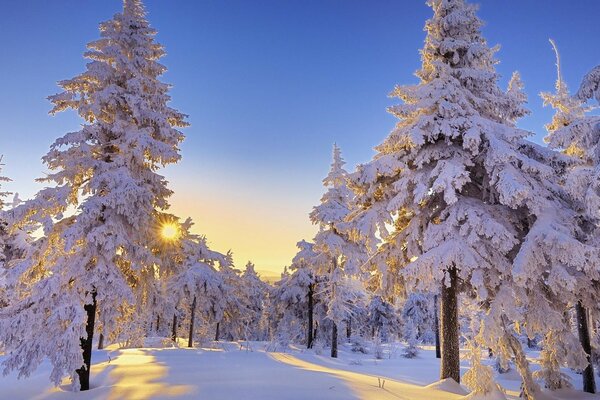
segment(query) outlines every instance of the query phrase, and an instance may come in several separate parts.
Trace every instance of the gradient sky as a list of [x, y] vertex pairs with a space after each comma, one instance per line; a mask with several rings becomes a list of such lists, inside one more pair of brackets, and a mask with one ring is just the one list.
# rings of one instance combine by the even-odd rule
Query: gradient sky
[[[323, 190], [321, 181], [329, 168], [332, 143], [339, 144], [350, 168], [373, 157], [373, 149], [392, 129], [396, 120], [385, 109], [396, 102], [386, 96], [396, 84], [416, 82], [413, 72], [421, 65], [418, 52], [424, 41], [423, 25], [432, 11], [420, 0], [145, 0], [151, 24], [159, 30], [158, 39], [168, 51], [162, 62], [170, 69], [162, 79], [174, 85], [172, 106], [189, 115], [192, 126], [184, 130], [187, 138], [182, 146], [183, 162], [164, 171], [175, 191], [172, 210], [182, 217], [191, 216], [196, 222], [196, 231], [205, 234], [213, 248], [222, 252], [232, 248], [236, 265], [241, 268], [250, 258], [264, 274], [279, 273], [295, 253], [295, 242], [312, 238], [316, 230], [307, 219], [311, 208], [318, 203]], [[21, 0], [0, 3], [0, 88], [0, 154], [4, 154], [5, 174], [14, 180], [5, 188], [20, 192], [23, 199], [31, 196], [42, 187], [33, 181], [47, 170], [40, 160], [56, 137], [77, 129], [81, 121], [70, 111], [51, 118], [47, 113], [51, 106], [46, 97], [59, 91], [56, 82], [83, 72], [85, 44], [98, 38], [98, 23], [109, 18], [122, 7], [120, 0]], [[574, 91], [584, 73], [600, 62], [600, 0], [482, 0], [479, 16], [485, 21], [484, 34], [490, 44], [501, 44], [498, 67], [504, 87], [514, 70], [521, 71], [533, 114], [521, 121], [520, 126], [535, 132], [535, 140], [541, 142], [544, 134], [543, 125], [551, 118], [552, 110], [543, 108], [537, 93], [553, 89], [555, 78], [554, 56], [547, 38], [554, 38], [561, 50], [563, 77]]]

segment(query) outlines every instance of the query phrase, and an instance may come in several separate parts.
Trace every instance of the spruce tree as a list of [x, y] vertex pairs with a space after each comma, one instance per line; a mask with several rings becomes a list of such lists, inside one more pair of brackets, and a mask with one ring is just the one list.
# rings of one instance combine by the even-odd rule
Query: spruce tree
[[[515, 127], [516, 120], [526, 114], [519, 76], [514, 74], [506, 91], [499, 88], [494, 55], [496, 48], [490, 48], [481, 34], [482, 23], [476, 15], [476, 7], [461, 0], [429, 0], [435, 14], [426, 24], [427, 37], [421, 54], [422, 66], [417, 72], [419, 84], [399, 86], [391, 93], [403, 101], [388, 110], [400, 120], [382, 144], [376, 147], [377, 153], [372, 161], [359, 167], [352, 179], [360, 208], [353, 217], [355, 226], [373, 248], [382, 239], [384, 244], [378, 248], [379, 257], [400, 264], [399, 274], [418, 290], [440, 292], [441, 378], [460, 380], [459, 348], [458, 293], [467, 289], [488, 312], [482, 326], [482, 345], [514, 355], [532, 396], [538, 389], [529, 377], [528, 365], [508, 319], [526, 326], [528, 335], [546, 331], [548, 326], [563, 327], [563, 302], [556, 302], [561, 293], [573, 293], [569, 277], [560, 272], [566, 269], [594, 270], [598, 260], [593, 248], [581, 242], [573, 213], [563, 198], [563, 191], [555, 181], [556, 171], [546, 157], [555, 156], [525, 140], [530, 133]], [[508, 304], [503, 296], [515, 296], [521, 304]], [[585, 256], [572, 258], [566, 255], [580, 252]], [[500, 307], [501, 302], [515, 308], [511, 309]], [[380, 262], [380, 267], [385, 273], [387, 267]]]
[[365, 253], [363, 247], [352, 240], [348, 231], [347, 218], [353, 210], [353, 194], [347, 185], [348, 174], [343, 167], [345, 163], [342, 158], [339, 147], [333, 146], [333, 160], [330, 171], [323, 182], [327, 190], [321, 199], [321, 204], [315, 207], [310, 215], [311, 221], [319, 226], [319, 231], [314, 239], [314, 249], [320, 259], [317, 265], [318, 273], [328, 278], [322, 286], [323, 296], [327, 304], [327, 316], [332, 325], [331, 357], [337, 357], [337, 347], [338, 327], [344, 321], [349, 321], [353, 314], [352, 306], [363, 301], [364, 296], [364, 289], [356, 278], [362, 264], [365, 260]]
[[[568, 158], [567, 166], [558, 177], [565, 188], [572, 208], [577, 212], [581, 233], [585, 241], [592, 244], [597, 241], [600, 218], [600, 184], [599, 178], [600, 156], [598, 152], [598, 138], [600, 134], [600, 117], [588, 114], [591, 108], [585, 106], [584, 101], [593, 96], [598, 87], [594, 79], [598, 73], [593, 70], [585, 77], [577, 96], [571, 96], [561, 73], [560, 57], [556, 44], [550, 40], [556, 55], [557, 77], [554, 93], [541, 93], [544, 104], [552, 106], [556, 111], [551, 122], [546, 125], [548, 135], [544, 138], [550, 148], [560, 151]], [[586, 273], [587, 279], [582, 279], [580, 271], [572, 271], [572, 275], [578, 276], [574, 302], [580, 344], [586, 355], [586, 365], [582, 373], [584, 391], [594, 393], [596, 389], [593, 368], [591, 360], [591, 348], [589, 326], [587, 318], [587, 308], [594, 308], [600, 299], [598, 275]], [[572, 353], [578, 354], [578, 346], [572, 338], [570, 323], [566, 321], [564, 329], [547, 334], [544, 341], [543, 359], [551, 362], [550, 367], [543, 368], [546, 385], [553, 389], [558, 389], [569, 384], [559, 370], [559, 364], [569, 361]]]
[[[59, 83], [64, 91], [49, 98], [53, 105], [52, 114], [72, 108], [85, 121], [79, 131], [68, 133], [54, 142], [43, 160], [51, 172], [42, 181], [51, 185], [14, 211], [23, 220], [34, 221], [43, 226], [45, 237], [32, 257], [19, 266], [18, 300], [11, 304], [0, 322], [0, 329], [7, 356], [4, 362], [5, 372], [18, 368], [20, 376], [29, 376], [46, 356], [52, 364], [51, 379], [57, 386], [66, 373], [73, 379], [73, 389], [88, 390], [92, 341], [96, 311], [102, 315], [105, 335], [115, 331], [117, 323], [129, 323], [123, 316], [137, 303], [132, 287], [142, 270], [155, 261], [152, 249], [146, 245], [158, 234], [160, 210], [168, 208], [167, 198], [171, 195], [164, 177], [156, 172], [163, 166], [180, 160], [178, 145], [184, 138], [178, 128], [187, 126], [184, 115], [169, 107], [169, 86], [158, 79], [167, 69], [157, 61], [165, 54], [163, 47], [154, 40], [155, 30], [149, 26], [141, 0], [124, 0], [123, 11], [100, 25], [101, 38], [88, 44], [86, 72]], [[66, 213], [71, 207], [76, 210], [72, 216]]]

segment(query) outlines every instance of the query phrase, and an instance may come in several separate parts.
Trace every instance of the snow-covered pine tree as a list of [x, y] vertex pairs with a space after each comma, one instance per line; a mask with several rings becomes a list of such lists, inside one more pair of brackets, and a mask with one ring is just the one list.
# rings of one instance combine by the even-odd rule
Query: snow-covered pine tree
[[[293, 259], [290, 268], [291, 274], [283, 279], [276, 293], [277, 302], [282, 302], [284, 308], [283, 315], [288, 322], [288, 327], [284, 324], [280, 325], [282, 329], [289, 329], [289, 324], [291, 317], [300, 318], [306, 322], [305, 333], [305, 342], [308, 349], [313, 347], [315, 336], [315, 311], [317, 303], [322, 303], [319, 292], [317, 293], [317, 284], [321, 281], [316, 272], [316, 265], [318, 264], [319, 256], [314, 250], [314, 244], [303, 240], [296, 244], [299, 250]], [[291, 334], [291, 332], [287, 332], [287, 336], [296, 336]]]
[[[518, 75], [513, 76], [507, 92], [498, 88], [494, 54], [497, 49], [489, 47], [481, 34], [482, 23], [476, 15], [476, 7], [461, 0], [429, 0], [435, 16], [426, 23], [427, 33], [418, 84], [396, 87], [392, 95], [401, 99], [403, 104], [391, 107], [389, 111], [400, 119], [395, 129], [376, 149], [378, 153], [371, 162], [360, 166], [353, 176], [353, 184], [360, 207], [354, 218], [355, 224], [369, 243], [376, 243], [379, 235], [385, 242], [378, 251], [404, 266], [400, 271], [409, 280], [418, 282], [418, 290], [437, 291], [433, 285], [440, 285], [442, 361], [441, 378], [460, 379], [459, 359], [458, 292], [463, 288], [475, 293], [482, 305], [489, 306], [504, 281], [528, 311], [525, 315], [508, 310], [504, 311], [526, 323], [532, 334], [545, 328], [548, 321], [558, 326], [562, 324], [561, 313], [554, 305], [555, 297], [541, 294], [549, 291], [554, 294], [568, 292], [573, 288], [562, 272], [566, 266], [591, 271], [598, 265], [592, 249], [579, 241], [573, 215], [560, 198], [561, 189], [553, 181], [556, 170], [524, 153], [523, 146], [529, 133], [514, 127], [515, 120], [526, 114]], [[526, 360], [515, 344], [510, 328], [501, 315], [494, 313], [494, 317], [486, 318], [484, 326], [496, 335], [483, 335], [489, 346], [498, 346], [497, 335], [506, 336], [504, 349], [513, 352], [519, 358], [523, 373], [528, 373]], [[573, 252], [586, 255], [581, 257], [564, 257]], [[594, 261], [588, 265], [583, 261], [587, 256]], [[549, 280], [540, 280], [549, 271]], [[531, 393], [538, 389], [530, 385]]]
[[244, 339], [249, 340], [267, 340], [266, 319], [267, 315], [269, 286], [266, 282], [262, 281], [256, 272], [254, 264], [249, 260], [241, 277], [241, 287], [243, 291], [243, 301], [245, 308], [245, 312], [243, 316], [245, 327], [245, 335]]
[[[0, 329], [7, 356], [4, 362], [5, 372], [18, 368], [20, 376], [28, 376], [47, 356], [53, 367], [50, 378], [57, 386], [66, 373], [73, 379], [73, 390], [89, 388], [89, 373], [96, 307], [103, 317], [105, 333], [114, 330], [123, 310], [134, 305], [136, 301], [130, 284], [142, 268], [154, 261], [152, 251], [146, 245], [156, 233], [157, 211], [168, 207], [169, 190], [165, 178], [156, 172], [160, 167], [180, 160], [178, 145], [184, 138], [177, 128], [186, 126], [185, 116], [167, 105], [169, 85], [160, 82], [159, 77], [167, 69], [157, 61], [165, 54], [162, 46], [154, 41], [155, 30], [150, 27], [141, 0], [124, 0], [123, 11], [100, 25], [101, 38], [89, 44], [85, 57], [90, 60], [84, 73], [59, 83], [65, 91], [49, 98], [54, 105], [51, 114], [73, 108], [84, 121], [83, 127], [56, 140], [43, 160], [52, 172], [41, 180], [55, 185], [42, 190], [32, 199], [15, 210], [23, 220], [40, 222], [44, 228], [45, 238], [35, 255], [15, 270], [21, 272], [17, 300], [2, 313]], [[70, 206], [76, 208], [75, 214], [67, 217], [65, 213]]]
[[368, 306], [368, 326], [371, 330], [371, 337], [379, 340], [383, 342], [387, 342], [395, 337], [400, 332], [401, 322], [397, 312], [392, 304], [384, 299], [381, 295], [375, 295], [372, 298]]
[[[4, 209], [6, 204], [5, 199], [10, 193], [2, 190], [2, 182], [10, 182], [10, 179], [4, 176], [0, 175], [0, 307], [6, 306], [8, 297], [6, 292], [5, 271], [7, 259], [7, 247], [8, 245], [7, 240], [9, 227], [8, 224]], [[4, 165], [2, 162], [2, 156], [0, 156], [0, 173]]]
[[223, 338], [227, 340], [236, 340], [245, 338], [245, 308], [243, 296], [239, 296], [243, 292], [241, 276], [241, 270], [234, 267], [233, 263], [220, 265], [219, 273], [223, 282], [223, 295], [222, 299], [224, 306], [224, 310], [221, 319], [216, 319], [215, 332], [215, 342]]
[[361, 282], [355, 277], [359, 274], [361, 265], [366, 261], [365, 250], [360, 244], [352, 240], [348, 229], [347, 218], [353, 210], [353, 194], [347, 185], [348, 173], [343, 167], [345, 163], [341, 156], [340, 148], [334, 144], [333, 151], [333, 160], [330, 171], [323, 182], [327, 190], [321, 199], [321, 204], [315, 207], [310, 215], [311, 223], [319, 225], [319, 231], [314, 239], [314, 251], [318, 254], [319, 262], [317, 263], [318, 273], [328, 278], [321, 287], [322, 296], [327, 303], [327, 317], [332, 322], [331, 345], [331, 357], [337, 357], [338, 327], [343, 321], [352, 319], [354, 305], [364, 302], [366, 295]]
[[418, 343], [432, 343], [434, 339], [434, 316], [432, 310], [433, 303], [431, 297], [419, 292], [414, 292], [409, 295], [404, 304], [402, 311], [403, 333], [404, 338], [407, 342], [408, 346], [405, 352], [405, 357], [412, 358], [418, 354]]
[[167, 284], [168, 291], [171, 295], [170, 302], [174, 305], [181, 304], [185, 305], [182, 315], [185, 315], [189, 324], [188, 335], [188, 347], [193, 347], [196, 317], [196, 310], [200, 309], [200, 316], [204, 322], [224, 314], [225, 305], [223, 301], [225, 297], [224, 281], [218, 270], [232, 266], [231, 254], [224, 254], [214, 251], [209, 248], [205, 237], [189, 233], [192, 223], [189, 218], [181, 226], [181, 253]]
[[[583, 102], [583, 98], [591, 97], [597, 88], [593, 84], [595, 75], [593, 70], [584, 79], [578, 97], [572, 97], [562, 77], [559, 53], [555, 43], [551, 40], [557, 61], [557, 80], [555, 86], [556, 93], [541, 93], [544, 104], [552, 106], [556, 111], [551, 122], [546, 125], [548, 135], [544, 138], [550, 148], [561, 151], [571, 159], [560, 178], [569, 196], [571, 206], [577, 212], [581, 231], [586, 242], [591, 243], [598, 242], [600, 215], [600, 156], [599, 152], [600, 124], [600, 116], [586, 115], [590, 110]], [[597, 289], [599, 283], [596, 277], [587, 275], [593, 279], [577, 279], [578, 286], [574, 294], [578, 298], [575, 302], [579, 338], [582, 348], [586, 352], [588, 365], [583, 371], [584, 391], [595, 393], [594, 371], [591, 361], [591, 350], [589, 324], [587, 317], [587, 309], [597, 307], [600, 294]], [[559, 366], [568, 360], [573, 352], [569, 347], [577, 346], [574, 342], [568, 322], [563, 330], [547, 332], [544, 341], [544, 348], [542, 352], [542, 372], [546, 382], [546, 386], [552, 389], [558, 389], [568, 384], [560, 373]]]
[[594, 98], [600, 103], [600, 64], [588, 72], [584, 77], [576, 94], [576, 98], [584, 102]]

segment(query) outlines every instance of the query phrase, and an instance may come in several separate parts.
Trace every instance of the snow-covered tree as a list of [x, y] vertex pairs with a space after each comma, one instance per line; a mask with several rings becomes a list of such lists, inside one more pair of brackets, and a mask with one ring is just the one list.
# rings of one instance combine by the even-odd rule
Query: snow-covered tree
[[392, 304], [379, 295], [372, 296], [372, 298], [368, 306], [368, 315], [367, 324], [370, 328], [372, 337], [378, 337], [381, 341], [386, 342], [396, 336], [400, 331], [401, 322], [396, 310]]
[[[548, 321], [560, 327], [562, 305], [555, 302], [557, 294], [572, 291], [571, 275], [564, 273], [565, 269], [595, 270], [598, 262], [592, 248], [579, 241], [574, 215], [561, 198], [562, 191], [554, 180], [556, 171], [544, 162], [530, 156], [524, 149], [533, 147], [525, 139], [529, 133], [515, 127], [515, 121], [526, 113], [519, 75], [514, 75], [506, 92], [499, 87], [494, 58], [495, 48], [490, 48], [481, 34], [482, 23], [476, 15], [476, 7], [461, 0], [429, 0], [435, 14], [426, 24], [427, 37], [422, 52], [422, 67], [417, 73], [420, 83], [396, 87], [392, 94], [402, 100], [403, 104], [391, 107], [389, 111], [400, 119], [396, 127], [380, 146], [372, 162], [359, 166], [352, 179], [360, 207], [354, 216], [355, 224], [372, 247], [381, 237], [385, 243], [377, 251], [405, 266], [399, 270], [409, 281], [416, 282], [418, 290], [435, 291], [440, 284], [442, 357], [441, 378], [460, 379], [459, 358], [458, 291], [469, 289], [487, 309], [505, 281], [523, 303], [520, 309], [528, 309], [526, 314], [513, 315], [527, 326], [530, 334], [548, 329]], [[499, 314], [494, 314], [494, 319], [486, 318], [484, 328], [499, 333], [497, 329], [508, 328]], [[483, 335], [489, 346], [498, 345], [496, 336]], [[504, 346], [512, 351], [520, 351], [512, 346]], [[565, 256], [574, 253], [583, 255], [577, 257]]]
[[[43, 158], [51, 173], [41, 181], [51, 184], [13, 212], [24, 221], [35, 221], [43, 225], [45, 237], [33, 256], [13, 270], [18, 283], [17, 300], [1, 313], [0, 329], [7, 356], [4, 362], [5, 372], [18, 368], [19, 376], [29, 376], [44, 358], [48, 358], [52, 365], [51, 380], [57, 385], [66, 373], [73, 379], [73, 389], [88, 390], [92, 340], [96, 310], [103, 316], [103, 330], [109, 333], [117, 328], [117, 324], [128, 322], [121, 316], [137, 302], [131, 285], [144, 267], [152, 264], [155, 257], [147, 245], [156, 234], [158, 210], [167, 209], [170, 193], [165, 178], [156, 172], [160, 167], [180, 160], [178, 145], [184, 138], [177, 128], [186, 126], [185, 116], [167, 105], [169, 86], [158, 79], [167, 69], [157, 61], [165, 54], [163, 47], [154, 40], [155, 30], [150, 27], [141, 0], [124, 0], [123, 11], [100, 25], [101, 38], [89, 44], [85, 57], [90, 60], [82, 74], [59, 83], [64, 91], [49, 98], [54, 105], [52, 114], [69, 109], [75, 110], [84, 121], [82, 128], [57, 139]], [[65, 214], [69, 208], [76, 208], [73, 216]]]
[[[307, 348], [312, 348], [315, 336], [315, 311], [317, 302], [323, 304], [318, 300], [319, 294], [315, 292], [318, 279], [315, 269], [318, 256], [313, 250], [314, 244], [303, 240], [296, 244], [299, 250], [293, 259], [288, 274], [284, 274], [281, 280], [276, 283], [272, 295], [273, 303], [278, 305], [278, 310], [273, 313], [279, 315], [276, 330], [278, 337], [290, 341], [301, 338], [305, 340]], [[300, 327], [304, 326], [304, 330]]]
[[319, 231], [314, 239], [314, 249], [319, 259], [317, 265], [318, 273], [328, 278], [320, 288], [323, 297], [327, 303], [327, 317], [332, 322], [331, 347], [331, 357], [337, 357], [337, 345], [338, 325], [344, 321], [348, 321], [352, 318], [354, 305], [364, 302], [365, 294], [361, 282], [356, 278], [360, 271], [360, 267], [366, 260], [365, 248], [352, 239], [347, 222], [347, 218], [353, 210], [353, 194], [347, 185], [348, 174], [343, 167], [345, 163], [342, 158], [339, 147], [333, 146], [333, 160], [330, 171], [323, 182], [327, 190], [321, 199], [321, 204], [315, 207], [310, 215], [311, 221], [319, 226]]
[[244, 271], [241, 276], [241, 283], [242, 293], [245, 310], [243, 317], [245, 325], [245, 339], [250, 340], [267, 340], [266, 324], [268, 304], [269, 285], [266, 282], [262, 281], [256, 272], [254, 264], [248, 260]]
[[174, 296], [173, 300], [174, 304], [182, 304], [187, 305], [184, 312], [189, 323], [188, 338], [188, 347], [192, 347], [195, 330], [196, 310], [200, 310], [200, 316], [205, 322], [217, 316], [223, 315], [225, 306], [222, 300], [225, 298], [224, 282], [218, 270], [230, 266], [232, 262], [230, 254], [222, 254], [214, 251], [209, 248], [205, 237], [189, 233], [189, 220], [183, 225], [187, 228], [182, 232], [182, 261], [176, 266], [177, 270], [169, 280], [168, 284], [169, 292]]
[[590, 99], [595, 98], [600, 104], [600, 64], [588, 72], [584, 77], [576, 94], [577, 99], [584, 102]]
[[[544, 104], [552, 106], [556, 111], [551, 122], [546, 125], [548, 133], [545, 139], [549, 147], [563, 152], [570, 162], [559, 177], [568, 195], [572, 207], [577, 213], [581, 234], [587, 243], [598, 243], [600, 215], [600, 156], [599, 152], [600, 124], [600, 117], [587, 114], [591, 109], [585, 106], [581, 97], [574, 97], [570, 95], [568, 88], [561, 75], [560, 57], [555, 43], [551, 40], [557, 59], [557, 80], [555, 85], [556, 93], [541, 93]], [[569, 385], [567, 377], [560, 373], [559, 366], [568, 361], [571, 356], [580, 352], [571, 332], [569, 319], [565, 317], [565, 327], [545, 334], [542, 356], [542, 374], [549, 389], [557, 389]], [[586, 274], [588, 279], [577, 279], [577, 288], [573, 290], [575, 297], [575, 304], [579, 337], [582, 346], [587, 355], [587, 366], [583, 373], [585, 391], [595, 393], [594, 374], [591, 359], [591, 349], [589, 327], [587, 319], [587, 309], [596, 307], [600, 298], [598, 278], [597, 274]], [[578, 95], [588, 97], [593, 94], [594, 70], [586, 76]], [[581, 275], [578, 270], [572, 274]]]
[[494, 382], [493, 371], [489, 366], [481, 364], [481, 349], [475, 340], [469, 340], [468, 344], [469, 350], [469, 356], [471, 363], [471, 368], [464, 374], [464, 383], [471, 391], [469, 398], [488, 397], [500, 400], [506, 398], [502, 390], [497, 383]]
[[[7, 259], [6, 253], [8, 244], [7, 239], [9, 227], [4, 214], [5, 212], [5, 199], [10, 193], [2, 190], [1, 185], [4, 182], [10, 182], [9, 178], [0, 175], [0, 307], [1, 307], [7, 304], [6, 284], [4, 276], [5, 274], [5, 266]], [[2, 156], [0, 156], [0, 173], [3, 167], [2, 160]]]
[[403, 334], [408, 346], [405, 353], [406, 358], [414, 358], [418, 353], [418, 344], [423, 343], [432, 343], [434, 339], [434, 319], [432, 298], [422, 293], [414, 292], [409, 295], [403, 306], [402, 312]]

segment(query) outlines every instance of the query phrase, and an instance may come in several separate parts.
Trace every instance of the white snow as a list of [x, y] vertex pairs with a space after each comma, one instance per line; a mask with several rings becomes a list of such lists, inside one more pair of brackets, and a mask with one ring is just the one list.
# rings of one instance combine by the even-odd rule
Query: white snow
[[[299, 348], [292, 348], [285, 352], [267, 352], [268, 342], [212, 342], [208, 348], [171, 348], [149, 347], [137, 349], [119, 349], [113, 346], [105, 350], [94, 351], [92, 371], [91, 390], [84, 392], [72, 392], [67, 384], [54, 388], [47, 378], [51, 365], [46, 361], [29, 379], [17, 380], [14, 373], [0, 379], [0, 399], [58, 400], [67, 399], [206, 399], [214, 400], [237, 399], [285, 400], [322, 399], [326, 400], [345, 399], [381, 400], [392, 399], [409, 399], [448, 400], [464, 398], [469, 389], [450, 381], [438, 381], [439, 365], [432, 348], [424, 348], [417, 358], [408, 360], [400, 356], [403, 345], [395, 344], [386, 346], [386, 358], [379, 360], [370, 355], [350, 352], [350, 344], [340, 343], [339, 359], [334, 359]], [[563, 371], [573, 377], [574, 389], [542, 393], [546, 399], [595, 399], [599, 396], [581, 393], [581, 377], [568, 370]], [[517, 399], [520, 382], [518, 374], [514, 370], [496, 377], [498, 383], [507, 390], [507, 399]], [[461, 364], [461, 373], [467, 372], [468, 364], [465, 359]], [[490, 400], [500, 398], [476, 396], [469, 399]], [[539, 356], [538, 352], [529, 352], [531, 362]], [[534, 362], [532, 370], [539, 369]]]

